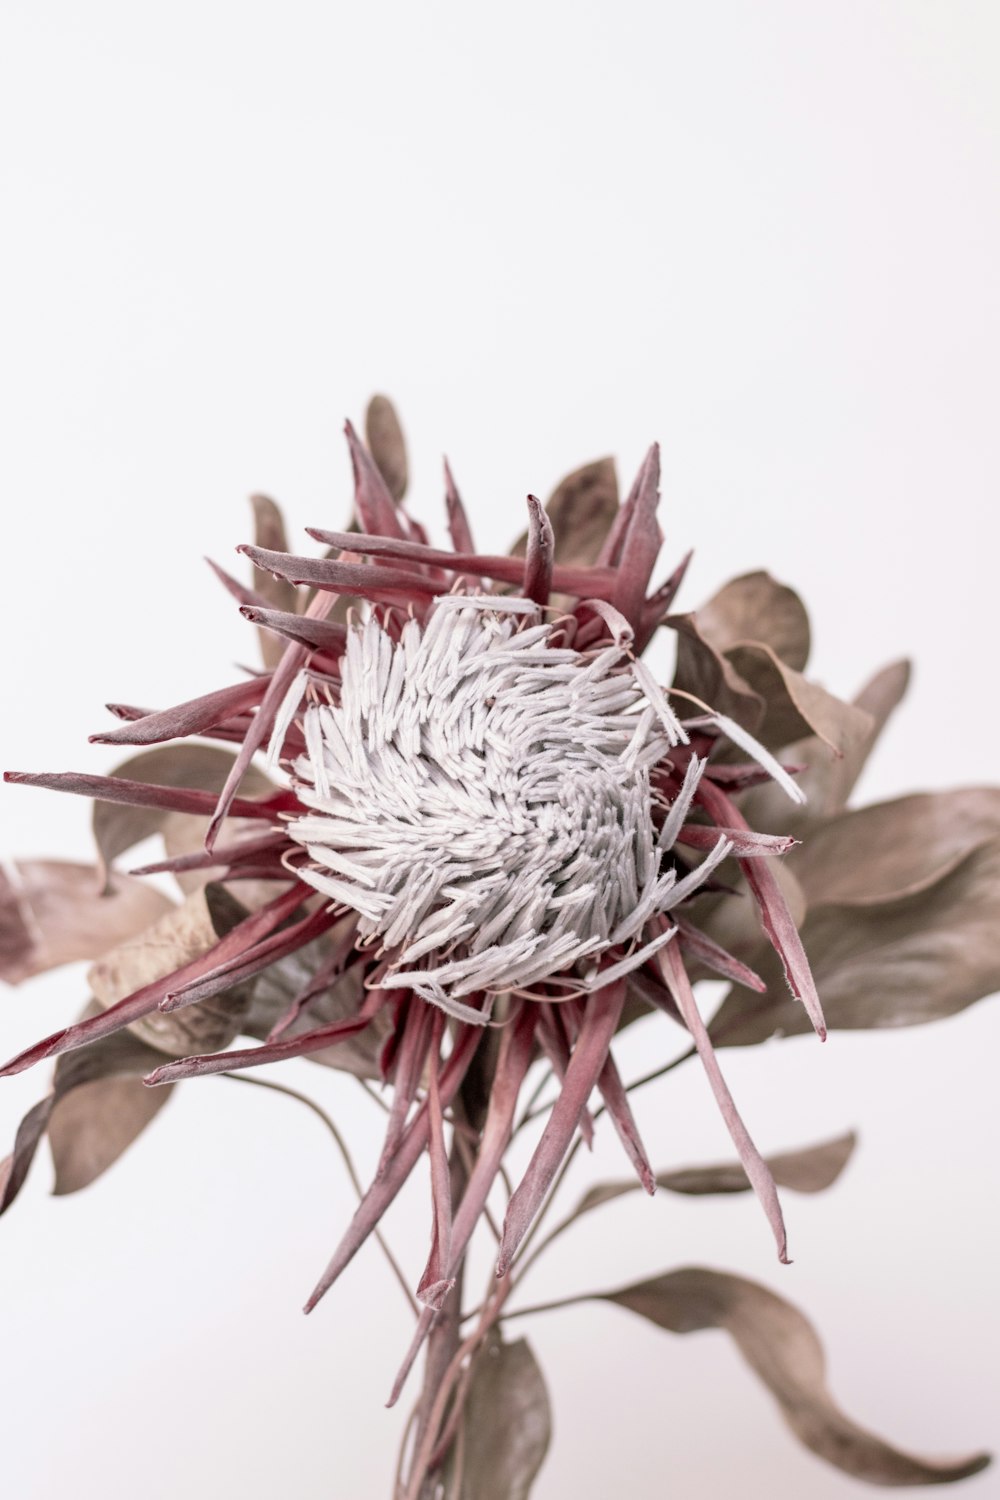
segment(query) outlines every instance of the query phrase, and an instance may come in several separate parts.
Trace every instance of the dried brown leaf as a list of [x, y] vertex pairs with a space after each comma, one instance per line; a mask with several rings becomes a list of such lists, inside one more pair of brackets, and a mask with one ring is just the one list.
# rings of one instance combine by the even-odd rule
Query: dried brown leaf
[[806, 768], [796, 778], [808, 798], [803, 806], [792, 806], [782, 790], [772, 783], [756, 788], [747, 794], [741, 805], [751, 825], [758, 829], [788, 832], [799, 836], [827, 818], [834, 817], [844, 810], [856, 783], [887, 721], [904, 696], [910, 679], [910, 663], [902, 660], [890, 664], [878, 672], [853, 700], [855, 706], [870, 716], [871, 726], [867, 734], [846, 747], [840, 758], [833, 756], [827, 746], [815, 736], [808, 736], [788, 745], [783, 751], [783, 760]]
[[[126, 1030], [59, 1057], [51, 1091], [21, 1120], [12, 1154], [0, 1167], [0, 1213], [4, 1212], [20, 1191], [42, 1137], [54, 1127], [52, 1142], [56, 1171], [56, 1191], [66, 1193], [86, 1185], [113, 1163], [162, 1106], [140, 1103], [139, 1096], [162, 1092], [143, 1088], [140, 1077], [161, 1060], [159, 1053]], [[83, 1016], [95, 1015], [99, 1007], [92, 1003]], [[128, 1090], [109, 1086], [129, 1084]]]
[[551, 1440], [551, 1412], [547, 1390], [537, 1361], [526, 1339], [505, 1344], [495, 1332], [476, 1354], [462, 1421], [462, 1430], [452, 1453], [444, 1493], [450, 1493], [448, 1481], [455, 1482], [455, 1466], [461, 1465], [458, 1492], [464, 1500], [526, 1500], [543, 1462]]
[[811, 907], [822, 904], [855, 905], [877, 904], [928, 888], [961, 863], [973, 848], [1000, 834], [1000, 788], [980, 787], [911, 795], [875, 804], [839, 817], [812, 831], [794, 856], [793, 869]]
[[[219, 792], [236, 758], [228, 751], [200, 744], [172, 744], [136, 754], [115, 767], [111, 775], [155, 785]], [[168, 810], [100, 801], [95, 803], [92, 818], [93, 833], [100, 857], [105, 867], [144, 839], [160, 831], [171, 814]], [[254, 799], [274, 789], [267, 778], [256, 767], [249, 767], [241, 785], [241, 794]]]
[[617, 512], [619, 501], [617, 478], [613, 458], [603, 458], [573, 471], [560, 482], [545, 505], [555, 536], [555, 559], [559, 564], [569, 566], [589, 566], [594, 564]]
[[385, 395], [377, 394], [370, 399], [365, 416], [365, 432], [368, 449], [394, 501], [398, 504], [405, 494], [408, 481], [408, 463], [404, 436], [398, 416], [391, 401]]
[[78, 1087], [62, 1097], [56, 1105], [49, 1120], [48, 1137], [55, 1170], [54, 1194], [63, 1195], [83, 1189], [108, 1169], [147, 1126], [167, 1100], [162, 1096], [170, 1091], [146, 1088], [138, 1076], [95, 1079]]
[[[814, 1146], [765, 1158], [776, 1185], [800, 1192], [815, 1193], [830, 1187], [844, 1170], [857, 1142], [855, 1132], [850, 1132]], [[744, 1169], [738, 1161], [728, 1163], [676, 1170], [656, 1174], [657, 1186], [667, 1191], [690, 1196], [743, 1193], [749, 1191], [751, 1185]], [[584, 1195], [573, 1212], [575, 1218], [636, 1189], [641, 1185], [632, 1178], [594, 1184]]]
[[705, 639], [723, 655], [739, 643], [760, 643], [768, 647], [788, 666], [799, 673], [804, 670], [810, 651], [810, 629], [808, 615], [799, 595], [788, 586], [778, 583], [767, 571], [759, 570], [735, 578], [726, 583], [708, 602], [697, 610], [698, 626]]
[[[104, 1009], [207, 952], [245, 912], [222, 887], [210, 886], [191, 893], [179, 907], [172, 909], [153, 925], [110, 951], [91, 968], [88, 977], [95, 998]], [[178, 1057], [225, 1048], [239, 1033], [249, 1005], [253, 985], [243, 984], [169, 1014], [156, 1010], [132, 1023], [132, 1033], [162, 1054]]]
[[731, 661], [714, 647], [702, 633], [696, 614], [669, 615], [663, 623], [677, 634], [677, 653], [673, 687], [692, 696], [696, 701], [689, 711], [683, 699], [674, 704], [682, 718], [699, 714], [698, 703], [726, 715], [755, 734], [765, 714], [765, 700], [740, 674]]
[[[255, 494], [250, 497], [254, 523], [254, 542], [258, 547], [287, 553], [288, 545], [282, 512], [274, 500], [263, 494]], [[256, 593], [275, 609], [290, 613], [296, 613], [300, 596], [294, 585], [264, 569], [253, 567], [253, 586]], [[271, 632], [260, 628], [258, 636], [262, 660], [266, 667], [274, 668], [281, 656], [285, 645]]]
[[[801, 933], [830, 1029], [868, 1029], [920, 1024], [954, 1014], [1000, 988], [1000, 837], [980, 845], [933, 883], [892, 900], [862, 905], [825, 905], [810, 909]], [[804, 1010], [791, 999], [775, 959], [764, 950], [754, 956], [754, 966], [769, 986], [762, 996], [732, 987], [709, 1028], [716, 1045], [751, 1045], [777, 1034], [793, 1035], [810, 1029]]]
[[15, 985], [31, 976], [76, 960], [91, 960], [171, 910], [171, 902], [151, 885], [114, 873], [104, 893], [96, 866], [57, 861], [12, 861], [0, 874], [0, 978]]
[[767, 645], [742, 643], [730, 649], [726, 657], [736, 672], [766, 703], [766, 711], [755, 732], [767, 747], [778, 748], [806, 735], [815, 735], [836, 755], [855, 755], [871, 734], [873, 727], [871, 717], [863, 710], [839, 699], [788, 666]]
[[887, 1486], [921, 1485], [953, 1482], [980, 1472], [991, 1461], [985, 1453], [951, 1461], [926, 1459], [905, 1453], [857, 1425], [840, 1410], [827, 1389], [824, 1354], [817, 1335], [801, 1311], [769, 1290], [741, 1277], [690, 1266], [608, 1294], [600, 1298], [631, 1310], [669, 1332], [684, 1334], [709, 1328], [726, 1329], [747, 1362], [776, 1398], [785, 1420], [800, 1441], [819, 1457], [856, 1478]]

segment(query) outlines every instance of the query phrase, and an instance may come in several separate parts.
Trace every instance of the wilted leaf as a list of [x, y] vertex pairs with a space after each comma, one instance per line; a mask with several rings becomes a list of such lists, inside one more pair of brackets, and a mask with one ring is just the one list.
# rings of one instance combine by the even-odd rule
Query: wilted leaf
[[772, 783], [754, 789], [746, 795], [741, 805], [751, 826], [764, 830], [788, 832], [799, 836], [819, 823], [843, 811], [872, 750], [889, 718], [905, 694], [910, 676], [909, 662], [897, 661], [880, 670], [854, 699], [854, 706], [869, 715], [871, 725], [866, 735], [846, 746], [841, 757], [834, 757], [827, 746], [814, 735], [798, 740], [784, 748], [782, 757], [787, 763], [805, 766], [796, 779], [806, 795], [806, 803], [800, 806], [791, 805], [782, 790]]
[[697, 610], [697, 622], [702, 635], [719, 652], [724, 654], [739, 643], [758, 642], [768, 647], [793, 670], [800, 672], [805, 669], [810, 647], [810, 629], [808, 615], [798, 594], [788, 586], [780, 584], [763, 570], [742, 575], [729, 581], [704, 605]]
[[[693, 908], [692, 923], [729, 953], [756, 970], [758, 954], [769, 947], [762, 925], [758, 908], [741, 875], [736, 877], [735, 892], [701, 896]], [[801, 928], [806, 916], [806, 899], [787, 857], [772, 862], [771, 869], [784, 897], [796, 927]], [[700, 978], [710, 977], [709, 972], [690, 962], [691, 977]]]
[[[868, 1029], [919, 1024], [953, 1014], [1000, 988], [1000, 838], [995, 838], [973, 850], [938, 881], [891, 901], [865, 905], [825, 905], [810, 910], [800, 932], [830, 1029]], [[803, 1011], [790, 997], [775, 960], [765, 950], [754, 957], [754, 966], [769, 986], [762, 996], [731, 988], [709, 1028], [715, 1045], [749, 1045], [776, 1034], [793, 1035], [810, 1029]]]
[[[507, 1344], [496, 1333], [478, 1350], [463, 1415], [462, 1431], [450, 1459], [448, 1480], [454, 1483], [454, 1466], [460, 1463], [461, 1475], [457, 1493], [465, 1500], [526, 1500], [548, 1450], [551, 1436], [551, 1413], [547, 1390], [536, 1359], [526, 1339]], [[446, 1479], [445, 1493], [451, 1493]]]
[[408, 480], [408, 463], [404, 437], [399, 419], [392, 402], [384, 395], [376, 394], [369, 402], [365, 418], [365, 432], [368, 449], [394, 501], [398, 504], [405, 494]]
[[[213, 792], [220, 792], [235, 758], [229, 751], [198, 744], [172, 744], [136, 755], [119, 764], [110, 774], [155, 785], [188, 788]], [[98, 801], [94, 805], [92, 827], [99, 854], [104, 866], [109, 868], [113, 860], [146, 838], [160, 831], [171, 814], [169, 810]], [[274, 789], [266, 777], [254, 767], [250, 767], [242, 783], [242, 793], [249, 797], [263, 796]]]
[[[0, 1213], [6, 1210], [21, 1188], [42, 1137], [50, 1130], [56, 1173], [56, 1192], [68, 1193], [86, 1185], [113, 1163], [165, 1103], [148, 1097], [171, 1090], [146, 1090], [140, 1078], [161, 1060], [161, 1054], [125, 1030], [59, 1057], [51, 1092], [28, 1112], [18, 1129], [13, 1154], [0, 1167]], [[91, 1005], [83, 1015], [93, 1015], [99, 1007]]]
[[[91, 968], [88, 977], [95, 998], [104, 1009], [205, 953], [246, 913], [224, 888], [213, 885], [194, 892], [149, 928], [121, 944]], [[166, 1013], [156, 1010], [132, 1023], [131, 1032], [162, 1054], [179, 1057], [224, 1048], [239, 1034], [249, 1004], [252, 985], [242, 984], [179, 1010]]]
[[[853, 1131], [818, 1145], [766, 1158], [766, 1163], [777, 1186], [808, 1193], [820, 1192], [830, 1186], [841, 1174], [855, 1147], [857, 1138]], [[657, 1173], [656, 1180], [658, 1187], [674, 1193], [693, 1196], [749, 1192], [751, 1186], [745, 1170], [738, 1161], [728, 1163]], [[596, 1184], [582, 1197], [573, 1214], [575, 1218], [625, 1194], [637, 1190], [640, 1185], [634, 1178]]]
[[545, 505], [555, 536], [555, 561], [564, 566], [588, 566], [594, 564], [617, 512], [619, 502], [617, 478], [613, 458], [603, 458], [573, 471], [561, 481]]
[[[766, 705], [763, 696], [744, 680], [728, 658], [719, 653], [701, 632], [698, 617], [694, 614], [670, 615], [663, 623], [677, 633], [677, 653], [673, 687], [691, 695], [700, 703], [731, 718], [754, 733], [763, 719]], [[675, 704], [682, 716], [694, 716], [700, 711], [697, 706], [692, 706], [688, 715], [684, 701]]]
[[768, 748], [779, 748], [806, 735], [815, 735], [836, 755], [855, 755], [871, 734], [873, 726], [870, 716], [859, 708], [839, 699], [788, 666], [766, 645], [740, 644], [727, 651], [727, 659], [738, 674], [766, 703], [766, 711], [755, 733]]
[[1000, 788], [982, 787], [912, 795], [872, 805], [837, 818], [812, 831], [794, 856], [793, 869], [811, 907], [823, 904], [865, 905], [876, 904], [929, 888], [960, 863], [978, 845], [1000, 835]]
[[[561, 566], [590, 566], [594, 564], [618, 511], [619, 500], [617, 478], [613, 458], [603, 458], [580, 468], [567, 475], [554, 490], [545, 507], [555, 538], [554, 561]], [[528, 533], [523, 533], [511, 550], [511, 556], [525, 556]]]
[[170, 901], [152, 886], [115, 873], [103, 895], [99, 873], [94, 866], [56, 861], [12, 861], [0, 874], [0, 977], [11, 985], [65, 963], [93, 958], [148, 925], [172, 908]]
[[683, 1268], [603, 1296], [599, 1298], [623, 1306], [668, 1331], [682, 1334], [714, 1327], [727, 1330], [746, 1360], [776, 1399], [789, 1426], [803, 1444], [827, 1462], [858, 1479], [887, 1486], [920, 1485], [952, 1482], [980, 1472], [990, 1461], [986, 1453], [952, 1461], [923, 1459], [900, 1451], [854, 1423], [835, 1404], [826, 1386], [824, 1353], [813, 1328], [800, 1311], [768, 1289], [743, 1278], [701, 1268]]
[[[259, 547], [281, 552], [289, 550], [282, 512], [273, 499], [261, 494], [255, 494], [250, 497], [254, 521], [254, 543]], [[297, 612], [298, 590], [286, 580], [277, 578], [269, 571], [255, 567], [253, 571], [253, 585], [256, 592], [274, 608], [291, 613]], [[281, 657], [284, 647], [271, 631], [258, 630], [258, 636], [262, 659], [266, 667], [273, 667]]]
[[54, 1194], [63, 1195], [80, 1190], [101, 1175], [131, 1144], [167, 1101], [160, 1096], [166, 1091], [146, 1088], [139, 1077], [110, 1077], [83, 1084], [63, 1097], [56, 1106], [49, 1120], [48, 1134], [55, 1170]]

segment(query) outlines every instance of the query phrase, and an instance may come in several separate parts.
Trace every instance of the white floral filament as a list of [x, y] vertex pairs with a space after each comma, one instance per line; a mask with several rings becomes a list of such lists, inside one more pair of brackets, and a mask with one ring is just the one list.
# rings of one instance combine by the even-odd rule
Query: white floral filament
[[[301, 878], [359, 913], [359, 937], [378, 940], [394, 959], [385, 986], [406, 986], [465, 1019], [486, 1017], [459, 1003], [461, 996], [528, 986], [586, 960], [590, 969], [609, 948], [633, 945], [615, 961], [616, 974], [645, 959], [641, 940], [646, 923], [690, 892], [717, 861], [711, 857], [682, 881], [661, 864], [694, 791], [698, 770], [685, 782], [681, 816], [670, 821], [670, 839], [658, 839], [652, 816], [650, 770], [684, 735], [659, 693], [652, 698], [619, 644], [582, 654], [550, 643], [557, 626], [530, 623], [537, 607], [518, 598], [447, 596], [438, 602], [424, 627], [410, 619], [396, 642], [373, 617], [351, 628], [342, 664], [340, 704], [309, 703], [304, 712], [305, 753], [293, 762], [298, 795], [311, 811], [289, 823], [289, 833], [312, 858]], [[286, 713], [295, 712], [305, 687], [297, 683]]]

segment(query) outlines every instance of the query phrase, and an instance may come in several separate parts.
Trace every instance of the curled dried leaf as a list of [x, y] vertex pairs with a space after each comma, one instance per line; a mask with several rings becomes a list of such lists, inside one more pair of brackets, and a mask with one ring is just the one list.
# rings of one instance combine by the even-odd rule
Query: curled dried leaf
[[810, 651], [810, 626], [807, 612], [798, 594], [788, 586], [778, 583], [767, 571], [759, 570], [729, 580], [697, 613], [698, 626], [705, 639], [722, 655], [739, 643], [756, 642], [770, 648], [785, 664], [797, 672], [804, 671]]
[[807, 735], [815, 735], [836, 755], [856, 755], [872, 733], [872, 720], [864, 710], [837, 698], [787, 665], [766, 645], [744, 643], [733, 647], [726, 656], [737, 673], [766, 703], [766, 711], [755, 733], [767, 747], [778, 748]]
[[810, 1323], [798, 1309], [766, 1288], [738, 1276], [695, 1267], [677, 1270], [600, 1297], [628, 1309], [668, 1331], [683, 1334], [710, 1328], [726, 1329], [745, 1359], [775, 1398], [789, 1427], [804, 1445], [824, 1460], [856, 1478], [887, 1486], [922, 1485], [953, 1482], [980, 1472], [991, 1461], [985, 1453], [951, 1461], [927, 1459], [905, 1453], [854, 1423], [835, 1403], [826, 1385], [825, 1361], [821, 1344]]
[[[674, 689], [691, 695], [695, 701], [727, 716], [754, 734], [764, 717], [766, 705], [763, 696], [741, 677], [734, 665], [710, 643], [701, 630], [696, 614], [670, 615], [663, 623], [677, 634], [677, 653], [673, 684]], [[674, 704], [684, 717], [683, 699]], [[691, 706], [691, 715], [699, 712], [698, 706]]]
[[856, 783], [885, 725], [905, 694], [910, 678], [909, 662], [902, 660], [890, 664], [878, 672], [853, 700], [855, 706], [870, 717], [870, 727], [865, 735], [845, 745], [839, 758], [831, 755], [828, 746], [815, 736], [808, 736], [788, 745], [783, 752], [784, 761], [805, 767], [796, 779], [806, 795], [806, 802], [800, 806], [790, 806], [781, 789], [769, 783], [749, 792], [742, 804], [750, 825], [759, 829], [789, 832], [798, 836], [844, 810]]
[[[17, 1131], [13, 1153], [0, 1167], [0, 1213], [4, 1212], [20, 1191], [41, 1140], [49, 1131], [56, 1170], [56, 1191], [64, 1194], [85, 1186], [109, 1167], [154, 1117], [165, 1101], [152, 1103], [147, 1096], [159, 1092], [144, 1089], [141, 1076], [160, 1060], [160, 1053], [125, 1030], [58, 1058], [51, 1092], [27, 1113]], [[84, 1019], [96, 1013], [100, 1007], [92, 1003], [84, 1013]]]
[[[222, 887], [212, 886], [192, 892], [179, 907], [170, 910], [152, 926], [116, 947], [93, 966], [88, 976], [96, 1001], [105, 1009], [152, 982], [165, 977], [206, 952], [246, 913]], [[156, 1010], [132, 1023], [131, 1031], [159, 1053], [181, 1057], [193, 1052], [215, 1051], [227, 1046], [239, 1033], [250, 1002], [252, 985], [239, 984], [220, 994], [168, 1014]]]
[[167, 1090], [147, 1089], [138, 1075], [95, 1079], [72, 1090], [58, 1101], [49, 1120], [48, 1137], [55, 1170], [54, 1194], [63, 1196], [88, 1186], [119, 1158], [151, 1121], [166, 1101]]

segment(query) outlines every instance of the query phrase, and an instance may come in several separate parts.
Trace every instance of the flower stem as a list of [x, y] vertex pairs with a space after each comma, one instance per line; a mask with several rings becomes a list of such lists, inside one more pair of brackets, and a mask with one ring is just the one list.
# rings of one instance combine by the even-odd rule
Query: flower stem
[[[353, 1188], [360, 1202], [365, 1193], [345, 1140], [335, 1123], [313, 1099], [287, 1086], [270, 1081], [235, 1073], [222, 1073], [223, 1078], [278, 1093], [302, 1103], [322, 1122], [333, 1139], [340, 1153]], [[389, 1247], [381, 1231], [376, 1228], [374, 1235], [412, 1311], [418, 1315], [419, 1309], [403, 1271]]]

